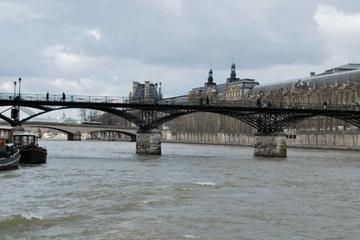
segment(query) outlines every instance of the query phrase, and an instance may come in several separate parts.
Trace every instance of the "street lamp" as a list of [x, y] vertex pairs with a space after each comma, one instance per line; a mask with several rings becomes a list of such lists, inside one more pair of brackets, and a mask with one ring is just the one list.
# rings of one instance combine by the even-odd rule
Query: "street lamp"
[[16, 93], [16, 86], [17, 82], [15, 80], [14, 83], [14, 99], [15, 101]]
[[19, 101], [21, 98], [21, 80], [23, 79], [19, 78]]

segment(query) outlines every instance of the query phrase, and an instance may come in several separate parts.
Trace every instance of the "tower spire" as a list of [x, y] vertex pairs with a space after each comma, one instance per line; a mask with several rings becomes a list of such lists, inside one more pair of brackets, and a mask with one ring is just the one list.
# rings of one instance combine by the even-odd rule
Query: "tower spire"
[[236, 77], [236, 67], [234, 61], [231, 66], [231, 76], [230, 77], [235, 79]]
[[[235, 82], [240, 80], [241, 79], [237, 78], [236, 73], [236, 66], [233, 60], [233, 63], [231, 65], [231, 71], [230, 76], [231, 77], [227, 78], [227, 83]], [[234, 61], [234, 58], [233, 59]]]
[[212, 68], [210, 68], [209, 73], [208, 80], [208, 84], [213, 84], [213, 72]]

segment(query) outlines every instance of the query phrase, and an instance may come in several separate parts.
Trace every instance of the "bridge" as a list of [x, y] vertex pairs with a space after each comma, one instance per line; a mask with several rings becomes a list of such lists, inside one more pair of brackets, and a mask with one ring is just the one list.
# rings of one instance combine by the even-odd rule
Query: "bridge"
[[[286, 140], [283, 134], [283, 129], [308, 118], [320, 116], [332, 117], [352, 124], [360, 128], [360, 108], [356, 105], [305, 104], [287, 105], [281, 102], [277, 103], [272, 103], [265, 108], [255, 101], [233, 101], [229, 102], [221, 101], [217, 101], [207, 104], [200, 102], [194, 102], [190, 101], [185, 97], [165, 99], [157, 102], [130, 101], [126, 98], [83, 96], [71, 96], [63, 100], [61, 95], [55, 95], [47, 96], [39, 94], [22, 94], [17, 96], [7, 93], [0, 93], [0, 107], [10, 106], [12, 110], [10, 118], [1, 113], [0, 118], [7, 122], [13, 126], [21, 125], [33, 118], [43, 114], [59, 110], [80, 108], [97, 110], [113, 114], [125, 119], [131, 122], [137, 126], [136, 136], [136, 152], [144, 154], [161, 154], [161, 134], [159, 128], [164, 123], [185, 115], [198, 112], [207, 112], [224, 115], [237, 119], [246, 123], [255, 129], [254, 155], [259, 156], [273, 156], [286, 157]], [[18, 112], [21, 107], [27, 107], [40, 110], [41, 111], [20, 120]]]
[[121, 128], [114, 126], [97, 125], [93, 125], [70, 123], [43, 122], [28, 121], [30, 122], [25, 122], [21, 125], [25, 128], [42, 128], [55, 130], [66, 134], [68, 140], [73, 141], [81, 141], [81, 135], [85, 133], [89, 133], [91, 135], [108, 139], [113, 139], [115, 138], [114, 134], [121, 134], [125, 135], [129, 137], [131, 141], [136, 141], [136, 128]]

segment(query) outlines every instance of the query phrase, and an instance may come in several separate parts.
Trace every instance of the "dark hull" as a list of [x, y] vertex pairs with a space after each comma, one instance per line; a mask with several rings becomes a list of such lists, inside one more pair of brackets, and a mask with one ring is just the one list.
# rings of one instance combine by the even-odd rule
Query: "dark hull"
[[12, 155], [8, 158], [0, 158], [0, 171], [12, 170], [13, 169], [18, 169], [19, 167], [20, 154], [18, 150], [17, 152]]
[[26, 146], [20, 150], [21, 155], [20, 162], [22, 164], [41, 164], [46, 163], [47, 155], [47, 150], [43, 148], [35, 146]]

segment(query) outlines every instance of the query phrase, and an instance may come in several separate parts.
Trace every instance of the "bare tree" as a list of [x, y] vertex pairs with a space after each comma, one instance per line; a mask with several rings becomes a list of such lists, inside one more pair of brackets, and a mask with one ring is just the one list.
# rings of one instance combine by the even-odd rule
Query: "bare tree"
[[79, 109], [80, 115], [81, 120], [83, 121], [87, 121], [87, 111], [89, 110], [85, 109]]
[[101, 112], [100, 112], [96, 110], [89, 110], [87, 119], [89, 120], [87, 121], [98, 121], [100, 116], [102, 115]]
[[102, 113], [96, 110], [81, 109], [79, 110], [80, 112], [80, 116], [82, 120], [83, 121], [87, 122], [88, 121], [98, 121], [102, 114], [100, 114]]

